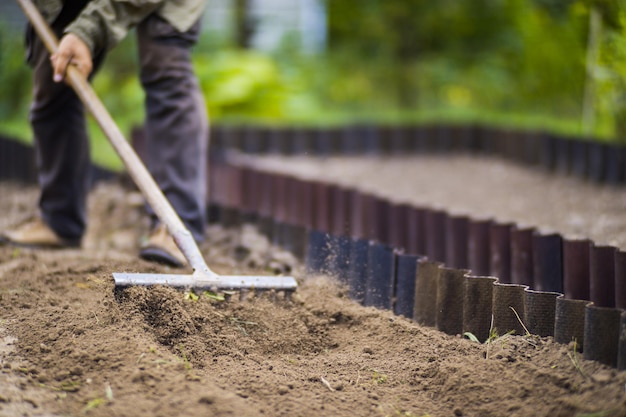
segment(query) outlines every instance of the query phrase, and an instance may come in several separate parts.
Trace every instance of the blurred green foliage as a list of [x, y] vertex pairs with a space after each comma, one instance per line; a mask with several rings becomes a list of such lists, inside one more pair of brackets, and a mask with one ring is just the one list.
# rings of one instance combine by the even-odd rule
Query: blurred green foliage
[[276, 63], [268, 56], [249, 51], [242, 51], [229, 50], [207, 54], [197, 56], [194, 63], [201, 87], [204, 93], [213, 118], [217, 119], [233, 114], [248, 117], [271, 118], [276, 119], [281, 117], [281, 110], [280, 106], [288, 93], [288, 88], [286, 84], [281, 82], [280, 74]]
[[619, 21], [619, 28], [606, 32], [604, 46], [601, 51], [599, 62], [593, 75], [598, 85], [598, 92], [596, 101], [597, 113], [606, 120], [603, 122], [612, 124], [614, 135], [626, 143], [626, 7], [622, 7], [616, 17]]
[[0, 92], [0, 132], [23, 138], [27, 135], [28, 130], [26, 120], [31, 88], [31, 81], [30, 74], [26, 67], [25, 61], [24, 38], [21, 33], [17, 34], [0, 21]]
[[[287, 38], [283, 48], [271, 54], [228, 47], [234, 43], [206, 32], [193, 53], [196, 70], [213, 123], [333, 124], [356, 122], [415, 123], [434, 120], [476, 122], [556, 131], [573, 135], [581, 134], [582, 103], [586, 82], [594, 82], [595, 136], [613, 140], [626, 137], [626, 0], [419, 0], [327, 0], [329, 38], [327, 51], [323, 55], [309, 56], [298, 53], [297, 39]], [[124, 132], [142, 123], [144, 94], [137, 79], [136, 45], [132, 34], [110, 53], [94, 82], [94, 88]], [[0, 101], [0, 131], [28, 139], [27, 111], [30, 92], [30, 73], [24, 62], [22, 36], [0, 27], [0, 81], [3, 91]], [[598, 8], [603, 20], [599, 57], [589, 75], [586, 71], [590, 7]], [[117, 165], [102, 135], [92, 122], [94, 159]]]
[[[572, 5], [568, 10], [566, 19], [552, 17], [547, 10], [527, 0], [485, 1], [460, 2], [453, 0], [434, 2], [419, 0], [392, 2], [368, 1], [379, 7], [359, 7], [360, 0], [330, 1], [330, 17], [331, 55], [350, 73], [375, 72], [383, 78], [373, 82], [387, 86], [387, 94], [392, 94], [400, 107], [429, 108], [474, 108], [512, 112], [548, 114], [558, 118], [575, 119], [579, 117], [581, 96], [584, 82], [585, 20]], [[353, 57], [346, 61], [347, 50], [370, 56], [369, 62]], [[380, 61], [391, 61], [386, 76], [376, 67]], [[349, 87], [343, 97], [350, 101], [351, 93]], [[344, 18], [352, 10], [352, 19]], [[382, 20], [379, 25], [367, 23]], [[391, 43], [396, 48], [386, 48]]]

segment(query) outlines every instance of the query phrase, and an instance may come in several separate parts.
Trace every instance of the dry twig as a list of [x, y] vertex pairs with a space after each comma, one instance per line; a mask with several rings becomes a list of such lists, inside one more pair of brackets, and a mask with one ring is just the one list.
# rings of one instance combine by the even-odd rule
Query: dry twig
[[321, 382], [332, 392], [336, 391], [334, 390], [330, 384], [324, 377], [320, 377]]

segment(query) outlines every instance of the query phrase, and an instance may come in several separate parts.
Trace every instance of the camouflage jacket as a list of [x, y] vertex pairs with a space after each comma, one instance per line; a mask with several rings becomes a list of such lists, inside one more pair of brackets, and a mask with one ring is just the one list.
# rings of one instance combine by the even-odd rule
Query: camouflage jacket
[[[154, 11], [179, 31], [185, 32], [201, 17], [207, 0], [91, 0], [77, 18], [64, 31], [74, 33], [86, 42], [93, 54], [98, 50], [111, 48], [124, 38], [130, 29]], [[61, 11], [64, 0], [34, 0], [46, 20], [51, 23], [58, 16]]]

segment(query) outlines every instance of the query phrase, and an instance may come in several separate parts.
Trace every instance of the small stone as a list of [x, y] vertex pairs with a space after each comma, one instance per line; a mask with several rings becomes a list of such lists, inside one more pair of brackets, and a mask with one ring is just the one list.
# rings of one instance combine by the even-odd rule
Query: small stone
[[593, 379], [595, 382], [604, 384], [609, 382], [614, 378], [613, 373], [609, 370], [602, 370], [593, 374]]
[[54, 379], [58, 381], [62, 381], [69, 377], [70, 375], [70, 373], [68, 371], [64, 370], [60, 371], [54, 376]]
[[201, 381], [201, 377], [199, 375], [191, 373], [190, 373], [186, 375], [186, 380], [191, 381]]
[[289, 391], [289, 387], [285, 386], [279, 386], [278, 389], [278, 394], [280, 395], [284, 395], [288, 393]]
[[363, 351], [363, 353], [369, 354], [373, 354], [374, 352], [371, 347], [367, 346], [365, 347], [364, 347], [362, 351]]
[[457, 408], [454, 411], [454, 415], [457, 417], [462, 417], [463, 415], [463, 411], [461, 409]]
[[200, 397], [198, 401], [198, 403], [202, 404], [209, 405], [213, 404], [215, 401], [215, 396], [211, 395], [205, 395], [201, 397]]
[[28, 397], [24, 397], [23, 400], [25, 402], [31, 404], [34, 408], [38, 408], [39, 406], [37, 402], [33, 399]]

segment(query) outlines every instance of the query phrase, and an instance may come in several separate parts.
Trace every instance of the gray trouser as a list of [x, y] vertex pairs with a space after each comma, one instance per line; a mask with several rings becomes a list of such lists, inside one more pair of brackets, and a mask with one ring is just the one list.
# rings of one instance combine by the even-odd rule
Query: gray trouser
[[[206, 108], [191, 63], [191, 49], [197, 40], [199, 32], [199, 22], [186, 33], [180, 33], [164, 20], [153, 13], [137, 26], [137, 32], [141, 82], [146, 95], [146, 165], [182, 220], [197, 240], [202, 241], [206, 220], [206, 160], [208, 144], [208, 125]], [[39, 205], [43, 219], [61, 237], [75, 239], [83, 236], [86, 226], [86, 201], [89, 188], [89, 173], [90, 169], [89, 146], [82, 103], [69, 86], [52, 82], [52, 71], [47, 50], [29, 29], [29, 62], [33, 68], [33, 99], [30, 116], [35, 142], [39, 182], [41, 190]], [[52, 26], [59, 37], [64, 27], [73, 20], [80, 10], [66, 8]], [[103, 61], [104, 53], [94, 56], [94, 69]], [[148, 208], [153, 220], [156, 221], [154, 213]]]

